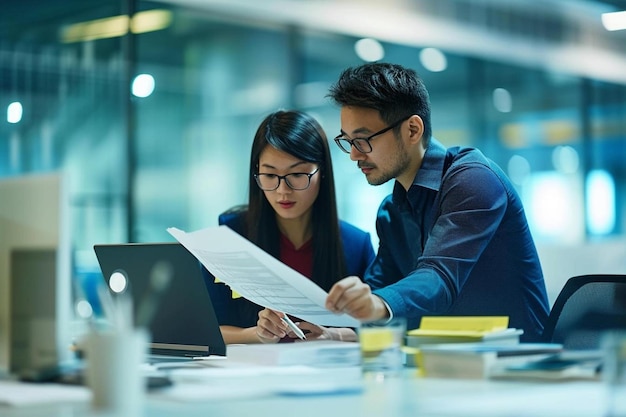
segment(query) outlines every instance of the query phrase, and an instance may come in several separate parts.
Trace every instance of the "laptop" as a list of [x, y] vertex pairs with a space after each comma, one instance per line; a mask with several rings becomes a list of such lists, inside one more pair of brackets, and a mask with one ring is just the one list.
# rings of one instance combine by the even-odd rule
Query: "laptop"
[[150, 278], [155, 265], [167, 265], [171, 273], [169, 284], [160, 297], [153, 317], [149, 322], [148, 327], [151, 337], [149, 361], [153, 362], [183, 359], [195, 359], [213, 356], [226, 356], [226, 349], [212, 303], [202, 279], [200, 262], [180, 243], [129, 243], [127, 244], [97, 244], [94, 248], [103, 276], [107, 280], [115, 272], [123, 272], [128, 278], [136, 316], [139, 304], [150, 287]]

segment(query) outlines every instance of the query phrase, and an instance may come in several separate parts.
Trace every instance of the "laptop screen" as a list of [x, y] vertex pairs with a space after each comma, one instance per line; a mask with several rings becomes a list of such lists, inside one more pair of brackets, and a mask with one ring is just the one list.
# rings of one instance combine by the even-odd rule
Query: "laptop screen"
[[204, 286], [199, 261], [179, 243], [131, 243], [127, 244], [107, 244], [95, 245], [94, 249], [105, 281], [116, 271], [121, 271], [128, 277], [136, 316], [138, 305], [150, 287], [150, 281], [155, 265], [167, 265], [172, 274], [169, 284], [159, 299], [156, 311], [148, 325], [151, 336], [151, 354], [174, 356], [197, 357], [213, 355], [225, 356], [226, 350], [211, 300]]

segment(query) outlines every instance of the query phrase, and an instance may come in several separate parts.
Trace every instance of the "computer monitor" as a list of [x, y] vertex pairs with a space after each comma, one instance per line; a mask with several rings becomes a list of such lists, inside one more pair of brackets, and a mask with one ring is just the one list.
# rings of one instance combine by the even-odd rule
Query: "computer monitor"
[[71, 295], [71, 264], [69, 210], [69, 202], [63, 173], [58, 172], [44, 174], [34, 174], [0, 179], [0, 373], [18, 373], [25, 368], [44, 368], [70, 360], [70, 326], [72, 310]]

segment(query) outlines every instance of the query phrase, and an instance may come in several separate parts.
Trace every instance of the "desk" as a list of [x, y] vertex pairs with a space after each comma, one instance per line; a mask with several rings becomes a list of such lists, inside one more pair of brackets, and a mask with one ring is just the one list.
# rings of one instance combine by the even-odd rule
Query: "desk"
[[[175, 401], [156, 394], [150, 394], [147, 399], [145, 417], [205, 417], [209, 416], [240, 417], [259, 417], [292, 414], [302, 417], [322, 416], [327, 417], [405, 417], [425, 416], [500, 417], [524, 416], [543, 417], [565, 416], [572, 417], [604, 417], [605, 395], [603, 384], [598, 381], [578, 381], [544, 382], [478, 380], [453, 380], [418, 378], [408, 374], [403, 377], [382, 382], [366, 381], [364, 391], [356, 394], [303, 396], [260, 395], [244, 398]], [[67, 417], [102, 416], [91, 412], [87, 403], [64, 404], [12, 408], [0, 405], [0, 415], [4, 417]], [[261, 383], [263, 381], [245, 380], [242, 385]], [[184, 384], [179, 384], [177, 389], [185, 389]]]

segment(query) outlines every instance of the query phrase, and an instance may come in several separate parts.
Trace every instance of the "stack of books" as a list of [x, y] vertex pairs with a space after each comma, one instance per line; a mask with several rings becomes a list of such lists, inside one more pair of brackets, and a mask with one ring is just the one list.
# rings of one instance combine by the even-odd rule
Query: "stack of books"
[[473, 343], [448, 343], [435, 345], [422, 345], [419, 349], [416, 359], [420, 374], [425, 377], [478, 379], [489, 378], [496, 369], [501, 370], [511, 366], [523, 364], [533, 361], [550, 358], [561, 352], [563, 348], [562, 344], [542, 343], [495, 344]]
[[[419, 328], [408, 331], [406, 335], [407, 363], [417, 367], [422, 376], [433, 377], [484, 378], [495, 364], [503, 362], [505, 357], [534, 354], [539, 347], [539, 353], [546, 355], [544, 350], [547, 346], [521, 347], [520, 340], [523, 330], [509, 327], [509, 318], [505, 316], [424, 316], [421, 321]], [[413, 355], [413, 361], [409, 360], [409, 355]], [[555, 345], [548, 348], [554, 349]]]

